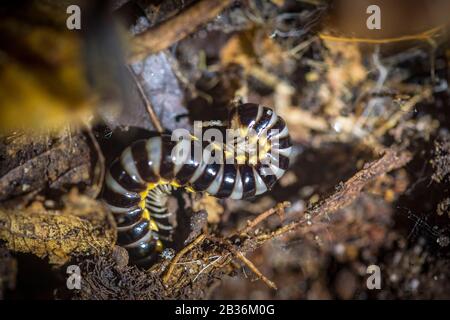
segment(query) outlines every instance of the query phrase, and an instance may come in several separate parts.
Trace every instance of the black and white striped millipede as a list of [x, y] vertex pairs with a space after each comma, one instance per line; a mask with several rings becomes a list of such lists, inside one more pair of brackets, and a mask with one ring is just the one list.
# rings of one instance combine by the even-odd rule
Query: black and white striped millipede
[[[266, 146], [253, 160], [237, 161], [233, 164], [225, 163], [207, 163], [204, 159], [199, 161], [191, 154], [180, 163], [172, 154], [172, 150], [179, 142], [171, 141], [171, 135], [161, 135], [145, 140], [138, 140], [124, 150], [120, 157], [113, 162], [106, 176], [103, 198], [115, 217], [118, 229], [118, 244], [127, 249], [132, 263], [144, 267], [150, 266], [157, 258], [163, 247], [162, 240], [170, 241], [172, 229], [168, 219], [171, 214], [167, 208], [167, 200], [173, 189], [181, 187], [193, 192], [205, 192], [218, 198], [243, 199], [262, 194], [270, 189], [288, 168], [291, 144], [287, 127], [283, 119], [269, 108], [247, 102], [236, 107], [230, 113], [229, 128], [238, 129], [241, 134], [234, 143], [245, 138], [251, 128], [259, 141]], [[230, 157], [228, 143], [216, 148], [214, 152], [221, 152], [224, 158]], [[262, 174], [264, 160], [268, 160], [269, 156], [273, 163], [268, 166], [264, 165], [266, 172]], [[199, 140], [183, 140], [192, 148]], [[266, 174], [269, 167], [272, 174]], [[237, 153], [230, 156], [236, 157]]]

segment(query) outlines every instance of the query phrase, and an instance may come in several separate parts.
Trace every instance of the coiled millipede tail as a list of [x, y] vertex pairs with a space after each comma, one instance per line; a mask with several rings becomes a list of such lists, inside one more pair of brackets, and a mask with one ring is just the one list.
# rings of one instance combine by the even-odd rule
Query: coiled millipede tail
[[[131, 263], [143, 267], [147, 267], [154, 263], [163, 249], [163, 241], [171, 241], [172, 228], [168, 220], [171, 214], [167, 207], [168, 197], [175, 188], [183, 188], [192, 192], [205, 192], [218, 198], [244, 199], [264, 193], [270, 189], [288, 168], [291, 145], [288, 129], [284, 120], [269, 108], [257, 104], [245, 103], [234, 107], [230, 113], [226, 129], [232, 129], [237, 133], [234, 139], [225, 143], [209, 140], [206, 144], [193, 136], [184, 137], [178, 141], [172, 141], [171, 136], [164, 134], [144, 140], [138, 140], [124, 150], [119, 158], [113, 161], [106, 175], [103, 199], [114, 215], [118, 229], [118, 244], [127, 249]], [[207, 146], [212, 146], [212, 150], [207, 153], [212, 157], [219, 155], [223, 161], [208, 161], [208, 157], [201, 152], [201, 157], [195, 156], [195, 152], [173, 152], [173, 148], [188, 147], [190, 151], [199, 146], [203, 152]], [[235, 152], [244, 141], [253, 140], [259, 145], [256, 151]], [[183, 155], [182, 161], [176, 157], [179, 153]]]

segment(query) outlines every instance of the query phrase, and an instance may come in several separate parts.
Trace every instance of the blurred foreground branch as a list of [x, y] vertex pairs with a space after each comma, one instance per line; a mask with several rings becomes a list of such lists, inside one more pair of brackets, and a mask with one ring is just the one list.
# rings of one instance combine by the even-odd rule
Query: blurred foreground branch
[[446, 25], [440, 25], [438, 26], [420, 33], [410, 35], [406, 35], [397, 37], [376, 39], [370, 38], [355, 38], [334, 36], [322, 33], [318, 36], [323, 40], [342, 42], [357, 43], [378, 44], [382, 44], [398, 42], [413, 41], [426, 41], [430, 42], [435, 37], [440, 35], [441, 31], [445, 29]]
[[[412, 155], [408, 152], [398, 152], [389, 148], [381, 158], [370, 163], [348, 180], [340, 186], [336, 192], [315, 206], [307, 210], [303, 217], [284, 226], [267, 235], [270, 239], [287, 233], [303, 226], [309, 221], [313, 222], [323, 218], [323, 216], [333, 213], [348, 206], [358, 197], [365, 186], [377, 178], [393, 170], [403, 167], [412, 159]], [[265, 241], [263, 236], [260, 240]]]
[[196, 30], [200, 26], [217, 16], [220, 12], [232, 3], [232, 0], [203, 0], [187, 9], [173, 18], [166, 21], [155, 27], [151, 28], [135, 37], [132, 42], [131, 47], [131, 53], [129, 57], [130, 62], [139, 60], [150, 54], [156, 53], [169, 47], [176, 42], [184, 38]]

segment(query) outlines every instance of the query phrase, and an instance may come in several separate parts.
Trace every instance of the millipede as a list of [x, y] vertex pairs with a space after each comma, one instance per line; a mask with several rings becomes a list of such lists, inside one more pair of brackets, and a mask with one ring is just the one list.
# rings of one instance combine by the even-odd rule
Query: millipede
[[[128, 251], [131, 263], [143, 267], [148, 267], [156, 261], [164, 246], [163, 242], [170, 242], [173, 230], [169, 220], [171, 213], [167, 207], [168, 198], [176, 188], [183, 188], [191, 192], [203, 192], [218, 198], [244, 199], [262, 194], [271, 189], [288, 168], [291, 145], [288, 129], [285, 121], [270, 108], [252, 103], [244, 103], [232, 108], [226, 127], [237, 131], [239, 134], [232, 144], [213, 141], [202, 142], [192, 136], [180, 141], [173, 141], [172, 136], [168, 134], [161, 134], [152, 138], [135, 141], [121, 153], [120, 157], [114, 160], [106, 174], [103, 199], [113, 214], [117, 224], [118, 234], [117, 243]], [[185, 153], [181, 162], [173, 148], [181, 146], [188, 146], [190, 151], [199, 146], [203, 150], [209, 145], [214, 145], [212, 155], [220, 154], [223, 159], [237, 160], [219, 163], [205, 160], [205, 156], [197, 157], [191, 152]], [[254, 133], [257, 144], [261, 146], [256, 153], [245, 153], [241, 156], [229, 150], [243, 140], [249, 139], [249, 129]]]

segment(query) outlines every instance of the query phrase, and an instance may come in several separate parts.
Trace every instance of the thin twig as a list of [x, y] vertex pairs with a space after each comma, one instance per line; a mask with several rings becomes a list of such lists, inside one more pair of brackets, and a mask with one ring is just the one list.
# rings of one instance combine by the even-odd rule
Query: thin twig
[[261, 273], [258, 269], [250, 260], [245, 257], [243, 253], [235, 249], [232, 245], [228, 244], [226, 244], [229, 251], [237, 258], [241, 261], [254, 273], [255, 273], [258, 278], [263, 281], [266, 285], [275, 290], [277, 290], [275, 283], [270, 280]]
[[233, 245], [226, 239], [221, 238], [213, 236], [214, 235], [208, 235], [208, 240], [215, 242], [225, 247], [233, 256], [234, 257], [238, 259], [246, 265], [252, 272], [256, 274], [257, 277], [263, 281], [266, 285], [275, 290], [277, 290], [277, 288], [275, 284], [261, 273], [258, 269], [250, 260], [246, 258], [242, 252], [236, 249], [234, 245]]
[[434, 36], [436, 36], [436, 33], [441, 30], [446, 26], [441, 24], [440, 26], [433, 28], [423, 32], [417, 34], [388, 38], [377, 39], [367, 38], [354, 38], [334, 36], [326, 34], [320, 33], [319, 37], [324, 40], [342, 42], [357, 43], [380, 44], [384, 44], [388, 43], [409, 41], [416, 40], [421, 40], [426, 41], [430, 40]]
[[276, 213], [280, 214], [280, 213], [284, 212], [284, 209], [290, 206], [290, 202], [284, 201], [286, 202], [278, 203], [275, 207], [268, 210], [258, 215], [254, 220], [250, 221], [247, 222], [247, 226], [242, 230], [241, 230], [236, 233], [242, 235], [247, 234], [254, 228], [263, 221], [265, 220], [272, 215]]
[[272, 289], [277, 290], [277, 288], [274, 282], [273, 282], [263, 275], [251, 261], [246, 258], [240, 251], [237, 251], [236, 254], [237, 257], [253, 272], [257, 275], [260, 280], [261, 280]]
[[191, 250], [197, 245], [203, 241], [206, 237], [206, 234], [202, 234], [199, 236], [193, 241], [188, 245], [178, 252], [171, 262], [166, 273], [163, 278], [163, 282], [166, 283], [168, 282], [173, 271], [178, 262], [187, 252]]
[[96, 151], [97, 157], [97, 162], [95, 166], [94, 173], [94, 177], [98, 177], [93, 179], [92, 192], [93, 192], [92, 197], [95, 198], [100, 194], [103, 184], [105, 173], [105, 159], [99, 144], [94, 134], [93, 133], [89, 124], [82, 122], [92, 143]]
[[219, 13], [233, 2], [233, 0], [203, 0], [193, 5], [176, 16], [136, 36], [132, 41], [131, 53], [129, 57], [129, 61], [133, 62], [141, 59], [150, 54], [153, 54], [169, 47], [173, 44], [179, 41], [195, 31], [198, 27], [216, 17]]
[[155, 129], [161, 134], [164, 130], [161, 124], [159, 119], [154, 110], [153, 106], [147, 96], [139, 80], [139, 79], [132, 69], [132, 68], [128, 66], [128, 68], [132, 76], [140, 94], [143, 100], [145, 105], [151, 121]]

